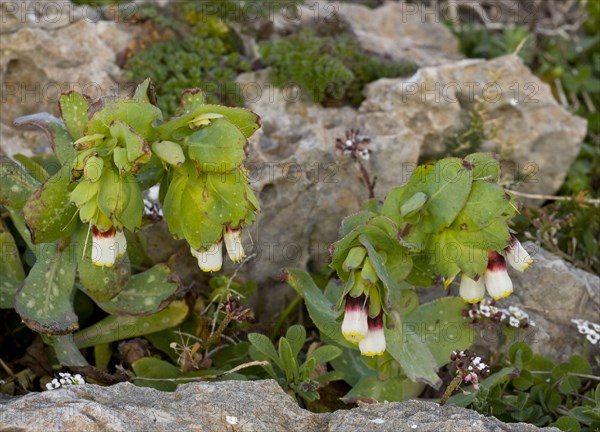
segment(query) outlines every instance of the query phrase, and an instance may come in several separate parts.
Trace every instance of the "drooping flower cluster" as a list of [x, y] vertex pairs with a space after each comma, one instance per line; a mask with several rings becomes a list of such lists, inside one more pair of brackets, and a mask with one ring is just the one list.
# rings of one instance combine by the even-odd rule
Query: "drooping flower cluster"
[[74, 376], [69, 373], [59, 373], [59, 378], [54, 378], [51, 382], [46, 384], [47, 390], [51, 390], [59, 388], [62, 386], [73, 385], [82, 385], [86, 384], [84, 379], [79, 373]]
[[579, 319], [573, 319], [570, 321], [576, 325], [579, 333], [586, 336], [586, 338], [591, 344], [595, 345], [599, 343], [600, 339], [600, 324], [593, 323], [587, 320]]
[[482, 358], [467, 350], [463, 351], [454, 351], [450, 358], [457, 370], [457, 375], [461, 377], [464, 382], [472, 384], [474, 389], [477, 391], [479, 390], [479, 383], [480, 379], [489, 376], [490, 372], [489, 367], [483, 362]]
[[520, 308], [516, 306], [511, 306], [507, 309], [496, 306], [496, 301], [492, 299], [484, 299], [479, 303], [470, 304], [468, 308], [463, 311], [463, 316], [470, 318], [472, 323], [478, 323], [483, 324], [487, 320], [496, 323], [504, 323], [511, 327], [518, 328], [526, 328], [530, 326], [535, 326], [535, 324], [530, 318], [528, 314]]
[[525, 271], [533, 261], [527, 252], [516, 238], [512, 235], [509, 246], [505, 250], [505, 256], [495, 251], [488, 251], [488, 264], [483, 276], [473, 279], [464, 274], [461, 276], [460, 289], [460, 296], [469, 303], [478, 303], [483, 300], [486, 291], [493, 299], [498, 300], [508, 296], [513, 292], [513, 284], [507, 272], [506, 265], [507, 261], [515, 269], [521, 271]]
[[381, 355], [385, 352], [386, 344], [384, 329], [383, 313], [381, 302], [379, 280], [370, 260], [364, 247], [358, 246], [350, 250], [343, 265], [345, 271], [353, 272], [354, 285], [345, 298], [346, 303], [342, 327], [342, 332], [346, 340], [358, 345], [362, 355], [375, 356]]

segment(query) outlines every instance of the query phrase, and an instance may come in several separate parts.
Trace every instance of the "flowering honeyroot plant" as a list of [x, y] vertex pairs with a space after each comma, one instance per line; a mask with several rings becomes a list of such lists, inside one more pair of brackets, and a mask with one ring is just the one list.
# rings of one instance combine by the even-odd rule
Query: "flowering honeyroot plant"
[[[490, 153], [474, 153], [463, 158], [448, 158], [417, 168], [406, 184], [391, 190], [383, 202], [370, 200], [363, 210], [344, 219], [340, 229], [340, 239], [330, 247], [331, 265], [342, 283], [328, 285], [324, 294], [319, 293], [307, 274], [291, 269], [286, 272], [287, 280], [304, 298], [310, 315], [326, 340], [331, 339], [342, 346], [358, 349], [363, 356], [380, 358], [376, 363], [370, 363], [380, 374], [385, 370], [393, 375], [438, 386], [441, 382], [435, 371], [446, 363], [451, 351], [468, 349], [473, 340], [468, 330], [470, 322], [463, 316], [464, 302], [475, 303], [483, 299], [486, 292], [496, 300], [513, 293], [513, 285], [506, 271], [506, 263], [522, 271], [533, 261], [509, 229], [507, 222], [518, 210], [517, 201], [498, 184], [500, 169], [498, 160]], [[461, 279], [460, 292], [462, 300], [448, 297], [418, 306], [418, 298], [411, 287], [442, 284], [447, 288], [457, 276]], [[443, 326], [456, 329], [452, 335], [445, 334]]]
[[338, 306], [346, 303], [342, 331], [346, 339], [359, 345], [361, 353], [368, 356], [381, 355], [385, 352], [384, 321], [390, 319], [389, 308], [390, 290], [400, 290], [402, 281], [417, 285], [432, 285], [439, 277], [446, 287], [460, 274], [460, 295], [468, 302], [474, 303], [483, 300], [485, 291], [496, 300], [505, 297], [513, 291], [512, 283], [506, 271], [506, 261], [519, 270], [525, 270], [532, 260], [515, 237], [509, 233], [507, 221], [516, 211], [516, 202], [497, 184], [499, 165], [490, 153], [475, 153], [463, 159], [447, 158], [434, 164], [418, 167], [406, 184], [390, 192], [380, 209], [363, 211], [344, 219], [341, 231], [342, 238], [332, 246], [332, 266], [346, 284]]
[[[166, 120], [157, 106], [151, 81], [147, 80], [128, 98], [106, 98], [93, 102], [77, 92], [65, 93], [59, 97], [60, 119], [45, 112], [19, 118], [15, 124], [37, 126], [47, 134], [60, 167], [56, 172], [49, 172], [30, 158], [18, 156], [20, 165], [5, 157], [1, 159], [1, 182], [0, 204], [8, 210], [14, 225], [37, 259], [26, 278], [22, 270], [1, 276], [0, 308], [14, 307], [28, 326], [45, 335], [68, 335], [78, 329], [78, 319], [72, 304], [75, 290], [79, 288], [107, 312], [114, 315], [148, 315], [166, 309], [178, 294], [178, 281], [166, 265], [160, 264], [140, 274], [132, 275], [127, 253], [127, 237], [142, 226], [144, 214], [142, 191], [158, 184], [165, 218], [174, 237], [186, 240], [202, 271], [221, 270], [223, 242], [231, 259], [238, 263], [244, 256], [240, 231], [254, 220], [260, 206], [250, 187], [243, 164], [247, 154], [247, 140], [260, 126], [259, 116], [248, 110], [207, 104], [200, 89], [185, 90], [175, 116]], [[85, 360], [72, 349], [69, 364], [85, 364]], [[67, 352], [70, 338], [60, 338], [58, 354]], [[10, 235], [6, 229], [1, 234]]]

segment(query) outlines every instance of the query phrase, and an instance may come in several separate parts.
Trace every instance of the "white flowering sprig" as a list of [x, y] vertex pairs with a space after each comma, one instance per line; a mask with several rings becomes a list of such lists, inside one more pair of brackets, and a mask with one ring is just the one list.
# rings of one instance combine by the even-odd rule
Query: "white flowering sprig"
[[51, 382], [46, 384], [47, 390], [52, 390], [57, 389], [64, 386], [71, 385], [82, 385], [86, 384], [85, 380], [79, 373], [74, 376], [67, 372], [63, 373], [62, 372], [58, 374], [60, 378], [54, 378]]
[[593, 323], [587, 320], [579, 319], [573, 319], [570, 321], [576, 325], [579, 333], [586, 336], [586, 338], [591, 344], [596, 345], [600, 342], [600, 324]]
[[468, 309], [463, 310], [463, 316], [470, 318], [472, 323], [478, 323], [483, 324], [488, 320], [494, 323], [502, 323], [506, 324], [510, 327], [517, 328], [526, 328], [530, 326], [535, 326], [535, 322], [533, 322], [525, 311], [516, 306], [509, 306], [508, 309], [497, 307], [495, 300], [485, 299], [478, 303], [470, 304]]
[[479, 392], [479, 382], [481, 378], [485, 378], [489, 376], [490, 372], [489, 366], [485, 363], [481, 357], [472, 352], [466, 350], [464, 351], [455, 351], [451, 354], [450, 359], [456, 368], [456, 376], [448, 386], [444, 394], [441, 399], [440, 404], [444, 404], [457, 387], [463, 382], [472, 384], [474, 390]]

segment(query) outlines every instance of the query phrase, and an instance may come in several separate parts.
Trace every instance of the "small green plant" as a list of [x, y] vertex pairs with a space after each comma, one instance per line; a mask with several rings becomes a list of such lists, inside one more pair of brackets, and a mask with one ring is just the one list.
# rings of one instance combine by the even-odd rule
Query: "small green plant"
[[[6, 208], [12, 225], [30, 251], [31, 269], [26, 273], [22, 265], [16, 241], [8, 227], [1, 225], [2, 242], [9, 247], [6, 261], [3, 251], [0, 308], [14, 308], [28, 327], [44, 336], [53, 347], [60, 362], [71, 367], [89, 364], [78, 349], [119, 340], [118, 329], [128, 325], [136, 326], [131, 337], [154, 332], [179, 324], [188, 313], [188, 305], [179, 299], [181, 288], [176, 276], [166, 264], [160, 264], [135, 275], [127, 254], [127, 237], [142, 226], [144, 215], [142, 191], [158, 183], [166, 220], [175, 237], [187, 240], [200, 268], [205, 271], [221, 270], [223, 241], [231, 259], [239, 263], [245, 256], [240, 237], [242, 228], [253, 221], [259, 205], [251, 189], [243, 167], [247, 139], [259, 126], [258, 116], [248, 110], [208, 104], [198, 88], [185, 91], [175, 117], [165, 120], [162, 112], [155, 104], [151, 82], [146, 79], [131, 97], [102, 100], [94, 103], [75, 91], [64, 94], [59, 99], [60, 119], [45, 112], [19, 118], [16, 124], [37, 126], [46, 133], [53, 147], [58, 168], [51, 172], [30, 158], [19, 157], [21, 165], [6, 157], [0, 158], [0, 204]], [[109, 316], [86, 330], [79, 331], [79, 319], [74, 309], [74, 297], [80, 290]]]
[[249, 70], [249, 63], [238, 53], [227, 47], [221, 38], [190, 35], [191, 36], [155, 43], [145, 50], [137, 53], [125, 65], [126, 72], [129, 78], [136, 81], [143, 77], [148, 76], [155, 82], [160, 83], [157, 92], [160, 107], [167, 114], [174, 114], [178, 104], [178, 96], [184, 89], [202, 86], [207, 96], [207, 101], [211, 103], [226, 103], [230, 105], [240, 105], [241, 99], [235, 83], [235, 78], [239, 73]]
[[543, 356], [534, 353], [526, 343], [519, 342], [512, 345], [508, 352], [508, 357], [498, 364], [495, 372], [479, 383], [479, 392], [464, 390], [449, 399], [448, 404], [470, 408], [486, 415], [492, 415], [505, 422], [525, 422], [540, 426], [554, 426], [564, 431], [592, 432], [600, 429], [600, 378], [594, 374], [591, 366], [586, 359], [578, 355], [571, 356], [568, 361], [556, 364]]
[[342, 350], [338, 347], [326, 345], [318, 347], [318, 344], [312, 344], [309, 348], [304, 362], [300, 363], [298, 358], [306, 341], [306, 331], [302, 325], [293, 325], [287, 331], [286, 336], [279, 339], [277, 351], [268, 337], [257, 333], [252, 333], [247, 336], [251, 344], [249, 351], [251, 358], [257, 361], [267, 361], [271, 364], [262, 366], [270, 377], [278, 381], [283, 388], [288, 390], [293, 396], [302, 398], [305, 402], [311, 402], [319, 398], [318, 387], [331, 381], [341, 379], [341, 373], [335, 371], [326, 373], [316, 374], [316, 368], [337, 358], [342, 354]]
[[[310, 316], [320, 332], [323, 340], [344, 348], [346, 357], [358, 348], [361, 354], [375, 359], [363, 361], [374, 372], [333, 362], [333, 367], [346, 371], [345, 378], [353, 388], [345, 397], [366, 397], [381, 400], [401, 400], [416, 390], [415, 383], [426, 383], [437, 388], [441, 383], [436, 370], [447, 363], [451, 352], [468, 348], [474, 336], [463, 313], [464, 301], [477, 304], [487, 293], [496, 300], [512, 294], [513, 286], [506, 270], [506, 263], [523, 272], [532, 261], [528, 254], [508, 229], [507, 222], [516, 213], [516, 201], [498, 185], [500, 163], [489, 153], [474, 153], [463, 158], [445, 158], [434, 164], [419, 166], [405, 185], [391, 190], [382, 204], [372, 200], [359, 212], [344, 219], [340, 231], [341, 239], [331, 246], [332, 261], [330, 265], [342, 282], [331, 281], [322, 293], [307, 273], [288, 268], [286, 279], [304, 299]], [[447, 286], [459, 275], [461, 298], [445, 298], [421, 305], [411, 286], [430, 286], [440, 282]]]
[[283, 86], [290, 82], [295, 82], [310, 99], [325, 104], [336, 104], [347, 103], [358, 106], [363, 99], [362, 90], [367, 83], [383, 77], [396, 77], [410, 74], [416, 71], [417, 67], [414, 63], [393, 61], [367, 54], [360, 46], [357, 40], [348, 33], [342, 33], [335, 36], [321, 36], [311, 29], [305, 29], [300, 32], [283, 39], [263, 43], [260, 48], [263, 60], [270, 68], [270, 76], [276, 85]]

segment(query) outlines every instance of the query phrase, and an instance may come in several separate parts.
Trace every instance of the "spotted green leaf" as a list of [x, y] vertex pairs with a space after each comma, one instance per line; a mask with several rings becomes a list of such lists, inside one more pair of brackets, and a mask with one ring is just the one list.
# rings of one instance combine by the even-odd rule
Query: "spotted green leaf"
[[41, 184], [31, 176], [23, 167], [4, 155], [0, 155], [0, 204], [17, 209], [21, 209], [29, 197]]
[[97, 303], [102, 309], [112, 315], [145, 315], [154, 313], [165, 308], [173, 297], [179, 286], [169, 268], [163, 264], [159, 264], [144, 272], [133, 276], [128, 281], [123, 290], [118, 293], [115, 297], [108, 301]]
[[84, 136], [84, 129], [88, 121], [88, 115], [89, 103], [86, 97], [76, 92], [71, 91], [67, 93], [62, 94], [59, 99], [59, 108], [66, 127], [71, 136], [76, 140]]
[[60, 170], [37, 189], [28, 199], [23, 208], [23, 214], [34, 243], [48, 243], [69, 237], [77, 225], [77, 220], [75, 216], [77, 209], [71, 202], [68, 187], [70, 183], [70, 164], [65, 164]]
[[73, 309], [72, 301], [75, 290], [74, 279], [75, 279], [76, 261], [74, 257], [74, 251], [72, 247], [64, 247], [60, 242], [39, 246], [44, 251], [37, 254], [37, 259], [25, 280], [23, 285], [17, 292], [15, 299], [15, 309], [25, 324], [32, 329], [40, 333], [59, 335], [74, 332], [78, 327], [78, 318]]

